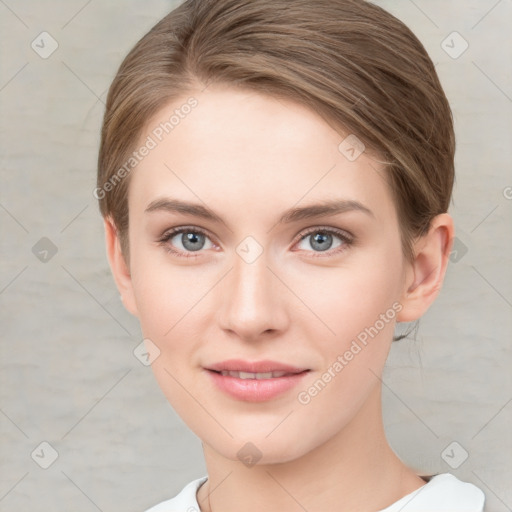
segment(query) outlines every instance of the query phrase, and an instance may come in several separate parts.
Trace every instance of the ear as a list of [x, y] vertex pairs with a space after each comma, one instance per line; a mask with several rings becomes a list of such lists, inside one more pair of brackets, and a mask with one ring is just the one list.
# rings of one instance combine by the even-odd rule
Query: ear
[[442, 286], [448, 264], [454, 236], [454, 227], [453, 220], [449, 214], [444, 213], [437, 216], [432, 220], [429, 231], [415, 242], [413, 249], [414, 253], [414, 260], [408, 266], [404, 283], [404, 288], [401, 299], [402, 309], [397, 316], [397, 322], [411, 322], [417, 320], [426, 312], [437, 296]]
[[107, 255], [113, 276], [121, 297], [121, 299], [126, 309], [136, 317], [138, 314], [129, 267], [121, 250], [121, 246], [117, 230], [113, 222], [110, 218], [106, 218], [104, 221]]

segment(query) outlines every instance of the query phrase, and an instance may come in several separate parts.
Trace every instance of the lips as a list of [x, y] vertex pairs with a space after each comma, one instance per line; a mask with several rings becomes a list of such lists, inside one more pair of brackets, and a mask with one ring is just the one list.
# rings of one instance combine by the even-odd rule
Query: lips
[[205, 369], [217, 389], [238, 400], [250, 402], [264, 402], [277, 397], [296, 387], [307, 373], [309, 369], [289, 365], [274, 361], [265, 360], [265, 361], [250, 362], [239, 360], [229, 360], [211, 365]]

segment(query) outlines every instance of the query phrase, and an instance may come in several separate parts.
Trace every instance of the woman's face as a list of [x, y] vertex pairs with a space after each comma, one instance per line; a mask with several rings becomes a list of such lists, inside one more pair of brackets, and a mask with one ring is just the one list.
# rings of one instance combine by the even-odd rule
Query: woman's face
[[[316, 448], [344, 429], [358, 414], [377, 389], [404, 294], [406, 269], [395, 207], [381, 166], [356, 145], [352, 136], [337, 133], [316, 114], [299, 105], [252, 92], [212, 86], [195, 96], [197, 106], [180, 110], [188, 96], [160, 110], [140, 140], [152, 147], [132, 172], [129, 193], [130, 291], [124, 303], [138, 317], [153, 354], [160, 352], [152, 364], [159, 385], [178, 414], [201, 439], [226, 458], [235, 460], [240, 449], [250, 442], [261, 452], [263, 462], [290, 461]], [[223, 362], [236, 359], [248, 363], [273, 360], [273, 364], [259, 368], [264, 374], [283, 365], [295, 366], [295, 376], [257, 375], [264, 379], [241, 379], [255, 375], [223, 376], [207, 368], [230, 368]], [[162, 129], [177, 109], [182, 113], [169, 130]], [[338, 201], [339, 210], [325, 211], [324, 206]], [[184, 232], [170, 233], [179, 227]]]

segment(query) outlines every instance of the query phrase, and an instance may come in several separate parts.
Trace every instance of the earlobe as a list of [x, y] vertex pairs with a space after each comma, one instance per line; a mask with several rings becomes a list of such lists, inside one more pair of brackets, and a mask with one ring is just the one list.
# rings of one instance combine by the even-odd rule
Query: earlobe
[[435, 217], [432, 221], [428, 233], [417, 240], [414, 245], [414, 259], [407, 272], [401, 302], [403, 307], [397, 317], [398, 322], [409, 322], [417, 320], [426, 312], [437, 296], [442, 286], [448, 264], [449, 258], [454, 236], [453, 220], [449, 214], [444, 213]]
[[134, 296], [132, 280], [129, 267], [122, 252], [118, 233], [113, 221], [109, 217], [104, 220], [106, 250], [108, 259], [113, 276], [124, 306], [131, 313], [135, 316], [138, 316], [138, 313]]

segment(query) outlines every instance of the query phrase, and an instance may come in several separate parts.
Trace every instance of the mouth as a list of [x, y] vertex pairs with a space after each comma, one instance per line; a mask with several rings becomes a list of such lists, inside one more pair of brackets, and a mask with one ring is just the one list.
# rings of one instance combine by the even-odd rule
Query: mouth
[[204, 368], [214, 384], [216, 389], [235, 399], [250, 402], [261, 402], [270, 400], [289, 391], [297, 386], [310, 369], [297, 367], [271, 361], [264, 361], [252, 363], [238, 360], [230, 360]]

